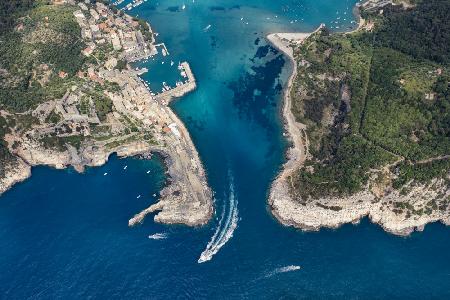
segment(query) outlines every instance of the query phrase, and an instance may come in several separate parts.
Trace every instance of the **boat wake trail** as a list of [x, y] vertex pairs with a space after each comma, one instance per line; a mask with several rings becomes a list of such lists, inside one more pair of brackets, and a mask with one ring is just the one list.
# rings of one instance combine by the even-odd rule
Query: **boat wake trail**
[[162, 239], [166, 239], [167, 238], [167, 234], [165, 233], [154, 233], [156, 234], [149, 235], [148, 238], [151, 239], [158, 240]]
[[289, 272], [296, 271], [301, 269], [301, 267], [297, 265], [290, 265], [288, 266], [277, 268], [271, 272], [270, 272], [263, 277], [268, 278], [278, 274], [283, 273]]
[[238, 224], [238, 207], [237, 209], [238, 202], [235, 194], [234, 187], [234, 182], [232, 176], [230, 176], [230, 185], [228, 199], [229, 200], [223, 209], [222, 213], [221, 218], [214, 234], [211, 239], [207, 245], [205, 250], [201, 254], [198, 263], [202, 263], [211, 260], [214, 255], [230, 240]]

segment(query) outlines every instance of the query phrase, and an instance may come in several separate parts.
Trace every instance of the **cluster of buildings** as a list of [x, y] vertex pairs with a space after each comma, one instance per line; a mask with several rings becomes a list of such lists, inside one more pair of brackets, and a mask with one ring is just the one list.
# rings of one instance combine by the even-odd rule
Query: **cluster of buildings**
[[[98, 2], [94, 5], [79, 2], [77, 5], [81, 8], [73, 13], [81, 29], [81, 35], [87, 46], [83, 51], [83, 55], [90, 56], [98, 46], [110, 43], [115, 51], [119, 51], [119, 59], [124, 59], [128, 61], [133, 61], [143, 59], [156, 54], [157, 50], [153, 44], [153, 38], [148, 42], [140, 29], [143, 29], [139, 22], [135, 20], [130, 16], [113, 10], [102, 3]], [[151, 34], [151, 27], [146, 23], [146, 28]]]
[[[72, 89], [67, 91], [63, 97], [59, 100], [46, 102], [39, 105], [32, 113], [32, 115], [40, 120], [45, 125], [39, 128], [36, 132], [41, 137], [47, 135], [53, 135], [61, 137], [75, 135], [90, 135], [89, 124], [94, 124], [96, 125], [101, 123], [96, 113], [95, 106], [91, 97], [84, 93], [80, 89], [73, 87]], [[55, 113], [61, 118], [57, 124], [47, 124], [45, 122], [53, 111]]]
[[[117, 67], [120, 60], [129, 62], [150, 57], [159, 53], [153, 40], [146, 40], [141, 30], [141, 24], [128, 15], [119, 12], [99, 2], [92, 4], [88, 1], [70, 3], [79, 7], [73, 14], [81, 29], [81, 35], [87, 46], [82, 52], [85, 56], [90, 56], [100, 50], [105, 52], [101, 61], [97, 60], [99, 64], [89, 64], [87, 68], [79, 71], [77, 76], [86, 80], [82, 87], [72, 86], [61, 99], [43, 103], [34, 110], [33, 115], [41, 120], [43, 125], [36, 129], [34, 135], [38, 138], [50, 136], [62, 137], [72, 135], [80, 135], [87, 136], [91, 135], [90, 129], [91, 125], [111, 126], [111, 132], [119, 133], [131, 125], [154, 132], [156, 140], [161, 133], [172, 133], [174, 137], [181, 138], [181, 133], [171, 118], [166, 106], [173, 97], [179, 97], [196, 87], [194, 76], [187, 62], [181, 63], [178, 68], [186, 81], [177, 83], [177, 87], [164, 89], [162, 93], [154, 95], [139, 75], [142, 70], [123, 69]], [[114, 110], [104, 124], [98, 117], [94, 100], [84, 91], [95, 87], [90, 83], [96, 83], [105, 87], [110, 84], [117, 85], [117, 90], [102, 89], [102, 93], [113, 102]], [[53, 112], [60, 118], [57, 122], [46, 122]], [[62, 73], [58, 75], [63, 78], [68, 75]], [[168, 55], [168, 50], [164, 49], [163, 54]]]
[[79, 90], [73, 91], [68, 91], [61, 100], [58, 101], [55, 106], [55, 112], [61, 115], [63, 120], [67, 122], [89, 123], [94, 124], [100, 124], [100, 121], [96, 113], [95, 106], [91, 97], [90, 97]]
[[140, 126], [147, 129], [153, 128], [153, 132], [163, 132], [166, 134], [172, 133], [175, 137], [180, 138], [181, 134], [176, 125], [167, 112], [168, 108], [158, 101], [155, 97], [151, 95], [148, 89], [144, 86], [136, 73], [132, 71], [122, 72], [116, 69], [114, 70], [100, 69], [98, 74], [102, 78], [108, 78], [109, 81], [116, 83], [120, 86], [120, 92], [113, 93], [107, 92], [108, 97], [112, 100], [115, 110], [114, 115], [116, 119], [121, 119], [123, 115], [130, 119], [138, 121]]
[[122, 72], [116, 69], [112, 70], [100, 69], [98, 73], [101, 78], [106, 78], [111, 82], [118, 84], [120, 88], [120, 92], [107, 92], [107, 96], [112, 100], [115, 110], [119, 113], [139, 121], [144, 126], [149, 127], [156, 122], [158, 115], [158, 107], [159, 105], [154, 99], [147, 88], [143, 85], [138, 76], [138, 75], [131, 71], [126, 72]]

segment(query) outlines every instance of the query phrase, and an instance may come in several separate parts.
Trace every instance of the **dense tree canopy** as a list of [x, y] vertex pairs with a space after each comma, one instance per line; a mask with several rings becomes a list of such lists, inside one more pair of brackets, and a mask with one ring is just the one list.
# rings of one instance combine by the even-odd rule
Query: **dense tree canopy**
[[[309, 63], [301, 67], [293, 91], [293, 112], [299, 121], [306, 124], [312, 157], [306, 162], [306, 166], [292, 178], [293, 190], [304, 199], [329, 195], [352, 194], [364, 188], [374, 170], [387, 166], [400, 177], [393, 182], [394, 188], [399, 188], [413, 180], [422, 183], [449, 173], [450, 165], [446, 157], [450, 152], [450, 74], [448, 68], [450, 61], [450, 23], [448, 19], [450, 8], [450, 0], [420, 1], [414, 8], [404, 9], [401, 5], [384, 7], [383, 12], [377, 11], [363, 13], [364, 18], [375, 23], [374, 29], [348, 35], [330, 34], [326, 31], [319, 32], [298, 49], [298, 56]], [[344, 89], [349, 96], [346, 101], [342, 95]]]
[[10, 30], [14, 25], [16, 21], [17, 16], [22, 12], [26, 11], [34, 5], [35, 0], [2, 0], [0, 3], [0, 35], [6, 31]]
[[421, 2], [413, 9], [404, 10], [401, 6], [389, 6], [384, 12], [385, 19], [382, 26], [376, 33], [376, 42], [381, 45], [395, 49], [412, 56], [416, 58], [425, 58], [440, 63], [450, 64], [450, 0], [426, 0]]

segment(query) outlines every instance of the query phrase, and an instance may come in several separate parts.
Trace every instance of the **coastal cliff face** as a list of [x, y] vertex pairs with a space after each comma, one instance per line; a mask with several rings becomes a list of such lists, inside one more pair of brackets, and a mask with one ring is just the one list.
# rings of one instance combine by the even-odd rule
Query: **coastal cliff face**
[[410, 5], [392, 5], [384, 3], [382, 7], [374, 1], [363, 4], [359, 30], [347, 34], [331, 33], [324, 27], [309, 36], [296, 37], [291, 34], [279, 34], [268, 36], [270, 40], [292, 60], [294, 70], [285, 99], [284, 115], [287, 129], [292, 145], [287, 154], [288, 161], [272, 186], [268, 200], [273, 213], [282, 223], [307, 230], [318, 230], [322, 227], [335, 228], [345, 223], [356, 222], [366, 216], [389, 232], [406, 236], [416, 229], [421, 231], [428, 222], [440, 221], [445, 224], [450, 225], [450, 127], [450, 75], [448, 69], [450, 60], [447, 41], [449, 30], [446, 14], [450, 12], [450, 3], [436, 0]]
[[31, 176], [31, 167], [19, 158], [17, 158], [13, 161], [11, 161], [2, 166], [4, 172], [0, 180], [0, 194], [4, 193], [8, 189], [15, 184], [24, 180]]
[[107, 162], [109, 156], [114, 152], [123, 157], [157, 152], [163, 156], [167, 165], [168, 184], [161, 192], [159, 202], [134, 217], [129, 222], [130, 226], [143, 222], [145, 215], [156, 211], [155, 221], [166, 223], [175, 223], [193, 226], [207, 223], [213, 214], [212, 193], [206, 181], [206, 175], [198, 154], [188, 132], [183, 124], [167, 105], [173, 97], [179, 97], [196, 88], [195, 79], [187, 62], [180, 64], [179, 69], [186, 79], [174, 88], [155, 95], [138, 76], [139, 71], [133, 70], [129, 63], [158, 54], [150, 26], [146, 22], [131, 17], [113, 7], [101, 3], [87, 4], [83, 1], [57, 1], [49, 4], [22, 2], [13, 13], [17, 18], [10, 21], [9, 27], [0, 33], [4, 42], [0, 46], [0, 153], [0, 194], [16, 183], [29, 177], [32, 166], [45, 165], [60, 169], [72, 166], [81, 173], [86, 166], [99, 166]]

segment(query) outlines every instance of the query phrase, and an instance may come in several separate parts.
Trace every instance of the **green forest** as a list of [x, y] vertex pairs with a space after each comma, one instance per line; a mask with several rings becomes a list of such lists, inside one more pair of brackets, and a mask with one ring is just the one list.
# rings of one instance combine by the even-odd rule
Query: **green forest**
[[0, 34], [10, 31], [14, 26], [16, 22], [16, 18], [31, 8], [35, 5], [35, 0], [11, 0], [7, 1], [0, 1]]
[[324, 196], [349, 195], [362, 190], [375, 170], [387, 167], [398, 177], [393, 183], [394, 188], [400, 188], [411, 181], [418, 183], [425, 183], [436, 177], [445, 178], [450, 169], [448, 158], [450, 146], [450, 75], [448, 69], [450, 61], [450, 23], [448, 19], [450, 12], [450, 1], [432, 0], [418, 3], [414, 8], [405, 9], [399, 5], [384, 7], [382, 15], [378, 11], [361, 14], [367, 21], [375, 23], [373, 31], [360, 31], [350, 34], [331, 34], [325, 29], [312, 36], [296, 51], [297, 60], [309, 62], [300, 64], [298, 75], [291, 95], [293, 102], [293, 112], [299, 122], [306, 124], [311, 156], [300, 171], [291, 178], [293, 192], [303, 198]]

